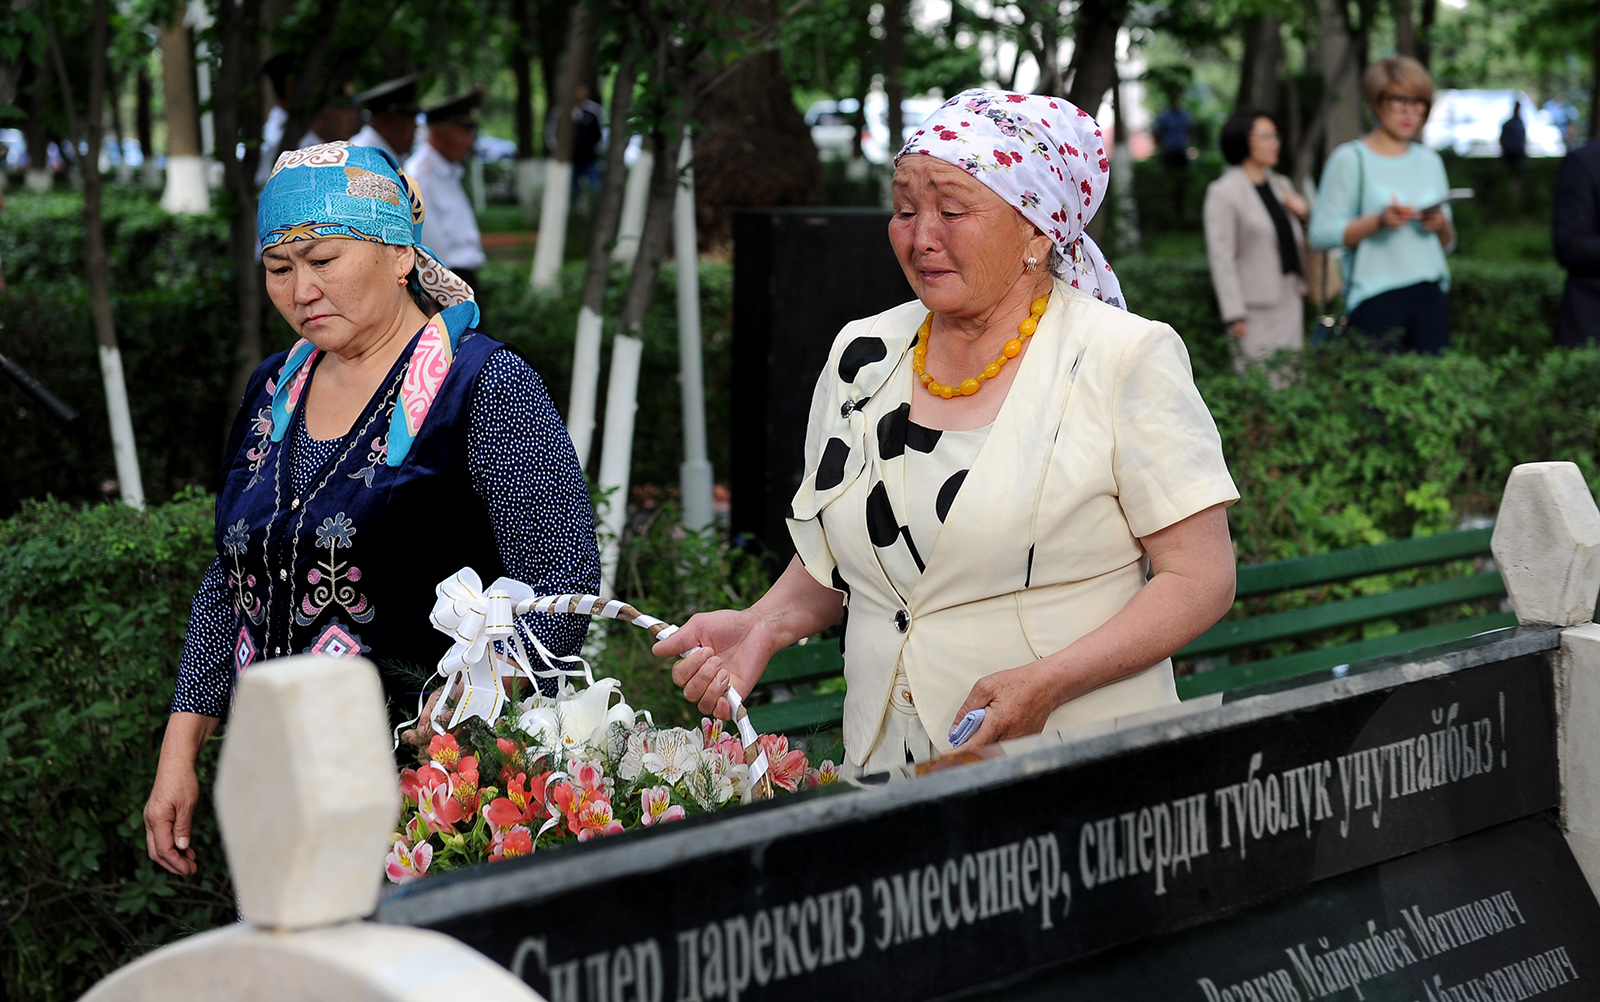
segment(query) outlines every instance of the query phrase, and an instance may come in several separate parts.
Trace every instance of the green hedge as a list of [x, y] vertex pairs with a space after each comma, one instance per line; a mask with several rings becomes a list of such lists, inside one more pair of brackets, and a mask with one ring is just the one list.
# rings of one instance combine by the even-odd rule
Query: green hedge
[[[0, 996], [13, 999], [73, 999], [110, 970], [162, 943], [228, 921], [235, 912], [212, 811], [203, 803], [192, 832], [202, 871], [189, 881], [173, 877], [147, 860], [141, 813], [152, 780], [193, 590], [211, 554], [213, 508], [208, 497], [189, 495], [141, 514], [118, 504], [79, 510], [57, 502], [29, 502], [15, 518], [0, 522], [0, 845]], [[215, 744], [201, 760], [202, 783], [208, 792]]]

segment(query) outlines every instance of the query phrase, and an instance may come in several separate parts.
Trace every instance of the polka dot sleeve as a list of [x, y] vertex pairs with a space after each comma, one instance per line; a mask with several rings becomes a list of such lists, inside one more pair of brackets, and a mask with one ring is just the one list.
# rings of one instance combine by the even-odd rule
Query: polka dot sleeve
[[231, 628], [233, 621], [233, 609], [222, 559], [218, 555], [207, 569], [192, 602], [176, 686], [170, 708], [171, 712], [188, 712], [217, 717], [225, 717], [230, 701]]
[[[492, 354], [481, 371], [471, 408], [468, 441], [471, 484], [489, 510], [498, 551], [509, 577], [526, 583], [538, 594], [597, 593], [601, 580], [593, 513], [582, 472], [565, 427], [539, 376], [521, 357], [506, 349]], [[537, 635], [550, 652], [559, 656], [578, 654], [589, 624], [588, 617], [528, 614], [519, 625]]]

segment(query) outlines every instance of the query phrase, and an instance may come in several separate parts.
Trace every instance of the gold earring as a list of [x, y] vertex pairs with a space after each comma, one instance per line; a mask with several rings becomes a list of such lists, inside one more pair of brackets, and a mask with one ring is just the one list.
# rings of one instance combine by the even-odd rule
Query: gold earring
[[407, 284], [407, 276], [398, 276], [397, 281], [398, 285], [403, 286]]
[[1038, 262], [1035, 256], [1030, 255], [1027, 260], [1026, 267], [1027, 272], [1032, 273], [1037, 270]]

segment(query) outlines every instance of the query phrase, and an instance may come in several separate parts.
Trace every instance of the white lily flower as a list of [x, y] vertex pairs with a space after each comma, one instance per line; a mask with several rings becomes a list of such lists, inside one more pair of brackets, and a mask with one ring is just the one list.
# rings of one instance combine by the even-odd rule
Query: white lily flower
[[[602, 678], [587, 688], [557, 702], [552, 706], [534, 706], [519, 717], [517, 726], [549, 748], [569, 751], [589, 741], [608, 720], [610, 698], [620, 685], [616, 679]], [[633, 712], [629, 708], [626, 712], [630, 720]]]

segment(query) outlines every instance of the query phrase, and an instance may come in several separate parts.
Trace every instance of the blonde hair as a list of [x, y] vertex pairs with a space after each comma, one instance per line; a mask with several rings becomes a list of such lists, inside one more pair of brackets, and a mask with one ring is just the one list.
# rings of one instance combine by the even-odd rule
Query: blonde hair
[[[1379, 103], [1386, 94], [1394, 94], [1405, 97], [1418, 98], [1426, 102], [1430, 112], [1434, 93], [1434, 86], [1427, 69], [1415, 59], [1405, 56], [1394, 56], [1370, 65], [1363, 77], [1363, 91], [1368, 104], [1375, 114], [1379, 111]], [[1423, 119], [1427, 118], [1426, 110]]]

